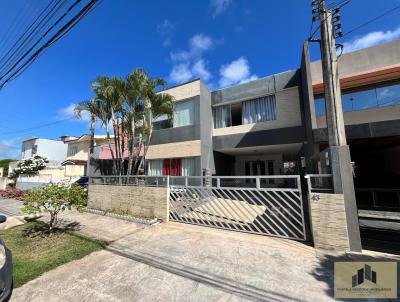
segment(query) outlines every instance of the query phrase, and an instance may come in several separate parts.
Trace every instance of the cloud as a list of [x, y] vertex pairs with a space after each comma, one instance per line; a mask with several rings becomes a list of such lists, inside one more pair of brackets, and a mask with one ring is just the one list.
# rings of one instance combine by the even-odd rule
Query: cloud
[[11, 139], [13, 140], [0, 140], [0, 159], [5, 158], [19, 159], [20, 157], [20, 141], [16, 139]]
[[[76, 105], [75, 103], [71, 103], [71, 104], [61, 109], [57, 112], [57, 119], [71, 119], [75, 118], [74, 109]], [[77, 121], [89, 122], [90, 120], [90, 116], [89, 112], [85, 111], [84, 110], [81, 114], [81, 119], [78, 119], [76, 118]]]
[[211, 75], [211, 73], [207, 70], [206, 66], [206, 62], [202, 59], [199, 60], [193, 64], [192, 69], [192, 73], [197, 76], [201, 78], [205, 81], [207, 81], [210, 79]]
[[189, 61], [200, 57], [204, 54], [203, 53], [209, 50], [214, 46], [214, 42], [212, 38], [206, 35], [202, 34], [195, 34], [189, 41], [189, 48], [188, 50], [184, 50], [173, 52], [171, 52], [170, 57], [171, 55], [171, 60], [175, 62], [182, 61]]
[[180, 83], [188, 81], [193, 78], [193, 74], [189, 66], [189, 63], [184, 63], [180, 64], [174, 65], [170, 73], [170, 79], [175, 83]]
[[239, 84], [258, 79], [257, 75], [251, 75], [249, 65], [247, 59], [243, 57], [241, 57], [235, 60], [228, 64], [221, 66], [220, 70], [220, 74], [221, 78], [220, 77], [219, 84], [220, 88], [231, 86], [235, 84]]
[[212, 15], [214, 18], [219, 15], [226, 11], [230, 5], [232, 1], [230, 0], [211, 0], [210, 4], [212, 11]]
[[352, 52], [361, 49], [370, 47], [376, 45], [382, 44], [400, 38], [400, 27], [394, 30], [382, 31], [377, 31], [371, 32], [365, 35], [344, 43], [344, 53]]
[[171, 43], [175, 27], [175, 24], [170, 21], [171, 20], [165, 19], [163, 22], [157, 25], [157, 30], [159, 34], [163, 37], [163, 46], [166, 47], [171, 45]]
[[175, 83], [180, 83], [188, 81], [194, 78], [201, 78], [205, 81], [207, 81], [211, 78], [211, 74], [207, 66], [207, 61], [203, 57], [204, 53], [208, 51], [214, 47], [214, 40], [210, 37], [206, 35], [202, 34], [197, 34], [189, 39], [188, 44], [189, 46], [187, 50], [183, 50], [172, 52], [170, 53], [171, 61], [174, 63], [169, 76], [170, 80]]

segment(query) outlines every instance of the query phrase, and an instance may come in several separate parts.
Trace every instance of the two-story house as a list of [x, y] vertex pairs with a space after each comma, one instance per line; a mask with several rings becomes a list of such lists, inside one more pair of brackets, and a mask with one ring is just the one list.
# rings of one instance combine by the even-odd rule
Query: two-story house
[[[67, 155], [62, 164], [65, 168], [65, 177], [78, 177], [87, 175], [87, 164], [89, 156], [89, 151], [91, 142], [91, 138], [89, 134], [85, 134], [79, 137], [69, 136], [61, 137], [67, 147]], [[107, 142], [107, 139], [105, 135], [95, 135], [94, 140], [94, 145], [97, 146], [101, 145]]]
[[[212, 91], [199, 79], [170, 88], [164, 91], [174, 96], [176, 103], [173, 121], [169, 123], [161, 118], [155, 122], [155, 130], [146, 159], [148, 175], [202, 175], [205, 169], [216, 175], [273, 175], [289, 173], [321, 173], [327, 162], [323, 151], [328, 147], [323, 92], [321, 61], [310, 62], [307, 42], [304, 46], [298, 69], [269, 76], [220, 90]], [[346, 134], [355, 166], [355, 177], [356, 191], [365, 191], [377, 201], [379, 193], [373, 193], [374, 186], [379, 188], [400, 189], [400, 51], [400, 40], [342, 55], [339, 59], [339, 75], [341, 83]], [[390, 199], [386, 206], [400, 207], [400, 199]]]

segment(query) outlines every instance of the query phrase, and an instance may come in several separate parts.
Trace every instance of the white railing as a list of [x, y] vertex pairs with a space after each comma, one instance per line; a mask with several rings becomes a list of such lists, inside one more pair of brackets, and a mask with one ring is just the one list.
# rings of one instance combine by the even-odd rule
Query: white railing
[[121, 176], [93, 176], [89, 177], [89, 184], [115, 185], [126, 186], [133, 186], [154, 187], [169, 187], [169, 176], [159, 176], [137, 175], [123, 175]]

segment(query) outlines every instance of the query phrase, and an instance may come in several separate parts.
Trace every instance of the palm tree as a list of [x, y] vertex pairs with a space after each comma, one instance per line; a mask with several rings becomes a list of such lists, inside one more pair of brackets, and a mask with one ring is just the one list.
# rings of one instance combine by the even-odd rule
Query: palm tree
[[[166, 85], [165, 81], [159, 78], [149, 78], [148, 74], [142, 69], [136, 69], [124, 79], [117, 77], [107, 77], [103, 76], [97, 77], [91, 86], [94, 93], [94, 99], [76, 105], [75, 110], [76, 116], [81, 118], [81, 111], [88, 111], [91, 116], [91, 152], [93, 152], [94, 142], [94, 124], [96, 119], [101, 122], [101, 126], [105, 128], [113, 161], [113, 171], [120, 175], [129, 174], [127, 175], [137, 174], [143, 167], [145, 157], [147, 153], [151, 140], [153, 132], [153, 120], [162, 115], [167, 115], [171, 120], [174, 106], [173, 97], [166, 93], [161, 92], [157, 94], [157, 90], [165, 89]], [[111, 122], [114, 134], [114, 148], [111, 147], [109, 126]], [[125, 162], [125, 151], [128, 150], [128, 164], [126, 169]], [[141, 149], [145, 152], [140, 156]]]
[[95, 121], [96, 117], [100, 118], [100, 111], [99, 106], [96, 100], [94, 99], [90, 99], [92, 100], [82, 102], [76, 105], [75, 104], [74, 112], [76, 117], [80, 119], [82, 119], [82, 112], [85, 111], [89, 113], [90, 115], [90, 140], [91, 138], [89, 153], [92, 154], [94, 149], [94, 129]]
[[[128, 122], [129, 126], [129, 151], [128, 174], [138, 173], [142, 165], [149, 146], [153, 131], [153, 120], [163, 114], [165, 114], [171, 117], [173, 112], [173, 97], [164, 93], [157, 94], [156, 90], [160, 88], [166, 88], [166, 82], [159, 78], [149, 78], [148, 74], [142, 69], [138, 68], [126, 77], [126, 83], [125, 90], [127, 103], [129, 106]], [[135, 143], [139, 134], [139, 143], [137, 148], [135, 148]], [[142, 158], [139, 155], [142, 149], [144, 149]], [[139, 157], [140, 159], [139, 166], [138, 164]], [[135, 162], [132, 161], [135, 157]]]

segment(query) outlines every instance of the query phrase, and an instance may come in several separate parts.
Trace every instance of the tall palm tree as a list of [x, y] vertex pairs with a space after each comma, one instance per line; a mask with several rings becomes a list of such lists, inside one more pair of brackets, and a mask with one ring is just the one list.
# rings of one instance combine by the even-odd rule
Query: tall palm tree
[[[166, 85], [165, 81], [159, 78], [150, 78], [146, 72], [142, 69], [136, 69], [124, 79], [117, 77], [107, 77], [103, 76], [97, 77], [91, 86], [94, 93], [93, 99], [76, 105], [75, 112], [77, 116], [81, 118], [81, 111], [88, 111], [91, 116], [91, 152], [93, 152], [94, 142], [94, 124], [97, 119], [106, 130], [110, 150], [113, 161], [113, 171], [119, 175], [128, 174], [128, 175], [137, 174], [143, 167], [145, 157], [149, 147], [153, 132], [153, 120], [162, 115], [167, 115], [171, 120], [174, 106], [173, 97], [163, 92], [157, 94], [157, 90], [165, 89]], [[109, 126], [111, 122], [114, 134], [114, 148], [111, 147]], [[125, 165], [125, 151], [128, 150], [128, 166]], [[142, 157], [140, 154], [142, 150], [144, 151]]]
[[92, 154], [94, 149], [94, 128], [96, 117], [100, 118], [100, 110], [98, 102], [94, 99], [90, 99], [92, 100], [85, 101], [75, 105], [74, 112], [75, 116], [80, 119], [82, 119], [82, 112], [85, 111], [89, 113], [90, 115], [90, 146], [89, 153]]
[[[155, 90], [166, 87], [165, 81], [159, 78], [149, 78], [148, 74], [141, 68], [136, 69], [126, 77], [126, 81], [125, 91], [127, 103], [129, 107], [128, 121], [129, 127], [129, 151], [128, 174], [138, 173], [139, 169], [142, 165], [149, 146], [153, 131], [153, 120], [162, 114], [166, 114], [172, 117], [173, 109], [173, 99], [170, 95], [161, 93], [157, 94]], [[135, 148], [135, 143], [138, 135], [140, 137], [138, 147]], [[142, 157], [138, 156], [143, 148], [144, 152]], [[141, 162], [138, 163], [139, 157]]]

